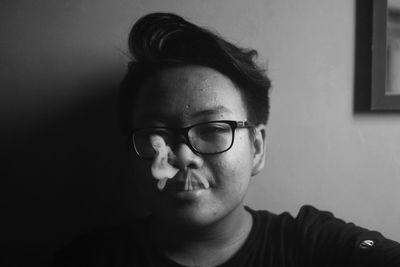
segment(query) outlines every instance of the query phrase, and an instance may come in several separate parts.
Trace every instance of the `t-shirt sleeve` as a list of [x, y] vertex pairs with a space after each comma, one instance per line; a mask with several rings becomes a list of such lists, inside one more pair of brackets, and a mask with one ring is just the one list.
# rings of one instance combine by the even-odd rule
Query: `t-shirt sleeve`
[[335, 218], [330, 212], [320, 211], [311, 206], [303, 206], [295, 219], [294, 231], [298, 244], [296, 247], [297, 255], [301, 255], [302, 261], [307, 266], [361, 266], [400, 267], [400, 244], [394, 241], [388, 239], [378, 232], [365, 229], [357, 226], [352, 223], [347, 223], [342, 220]]

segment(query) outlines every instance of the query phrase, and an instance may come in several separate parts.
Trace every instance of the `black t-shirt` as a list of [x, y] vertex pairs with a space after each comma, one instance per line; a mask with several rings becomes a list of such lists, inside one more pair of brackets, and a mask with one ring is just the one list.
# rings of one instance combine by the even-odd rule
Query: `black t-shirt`
[[[253, 215], [253, 226], [247, 240], [239, 251], [220, 267], [243, 266], [277, 266], [281, 267], [344, 266], [400, 266], [400, 244], [385, 238], [378, 232], [367, 230], [333, 217], [332, 213], [320, 211], [310, 206], [303, 206], [295, 219], [287, 212], [277, 215], [273, 214], [267, 211], [256, 211], [246, 208]], [[126, 266], [182, 267], [157, 251], [148, 238], [148, 217], [125, 225], [107, 229], [82, 237], [56, 255], [55, 266], [95, 266], [104, 267], [115, 266], [119, 267]]]

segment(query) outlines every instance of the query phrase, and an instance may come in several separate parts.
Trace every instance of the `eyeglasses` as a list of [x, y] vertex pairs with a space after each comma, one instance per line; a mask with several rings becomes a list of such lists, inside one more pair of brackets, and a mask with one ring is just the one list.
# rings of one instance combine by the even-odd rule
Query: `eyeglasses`
[[222, 153], [228, 150], [232, 147], [234, 141], [235, 129], [240, 128], [251, 128], [255, 127], [250, 122], [243, 121], [219, 120], [217, 121], [211, 121], [197, 124], [183, 128], [157, 127], [141, 128], [133, 129], [132, 133], [132, 137], [135, 150], [138, 156], [145, 159], [153, 159], [156, 153], [151, 142], [152, 137], [157, 136], [161, 137], [168, 146], [174, 146], [179, 140], [178, 136], [184, 136], [186, 143], [193, 151], [203, 155], [212, 155]]

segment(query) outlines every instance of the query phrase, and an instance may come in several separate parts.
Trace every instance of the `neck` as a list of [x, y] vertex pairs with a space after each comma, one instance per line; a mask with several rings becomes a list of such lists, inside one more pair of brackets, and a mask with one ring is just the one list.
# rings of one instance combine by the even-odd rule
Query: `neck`
[[153, 239], [161, 251], [170, 258], [179, 263], [189, 265], [205, 265], [210, 266], [222, 263], [234, 255], [238, 251], [245, 241], [250, 232], [252, 224], [252, 219], [251, 214], [244, 209], [243, 205], [241, 205], [220, 220], [210, 225], [203, 227], [178, 227], [170, 225], [157, 225], [156, 223], [151, 226], [153, 230]]

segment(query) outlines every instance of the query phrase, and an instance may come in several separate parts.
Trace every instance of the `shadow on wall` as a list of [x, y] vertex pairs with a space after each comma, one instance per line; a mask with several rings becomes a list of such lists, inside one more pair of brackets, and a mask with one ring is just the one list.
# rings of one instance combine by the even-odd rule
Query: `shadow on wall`
[[132, 179], [125, 176], [126, 149], [118, 127], [116, 104], [117, 88], [125, 70], [125, 55], [119, 50], [120, 45], [112, 33], [121, 26], [110, 17], [96, 16], [94, 5], [80, 1], [58, 1], [44, 0], [39, 3], [32, 1], [2, 1], [0, 5], [0, 95], [0, 158], [2, 165], [0, 172], [4, 185], [0, 186], [2, 226], [0, 234], [1, 257], [0, 266], [47, 266], [54, 251], [70, 241], [82, 232], [131, 218], [135, 210]]
[[6, 187], [3, 187], [2, 194], [4, 206], [1, 210], [6, 223], [2, 229], [1, 237], [2, 247], [6, 248], [7, 253], [2, 266], [46, 266], [54, 250], [62, 246], [82, 232], [133, 217], [134, 205], [134, 196], [132, 196], [132, 179], [127, 179], [125, 169], [127, 161], [127, 150], [118, 126], [116, 106], [116, 87], [89, 91], [104, 92], [97, 95], [93, 93], [75, 106], [70, 105], [50, 118], [38, 118], [33, 122], [36, 126], [19, 125], [21, 131], [17, 132], [3, 133], [4, 157], [2, 161], [5, 166]]

